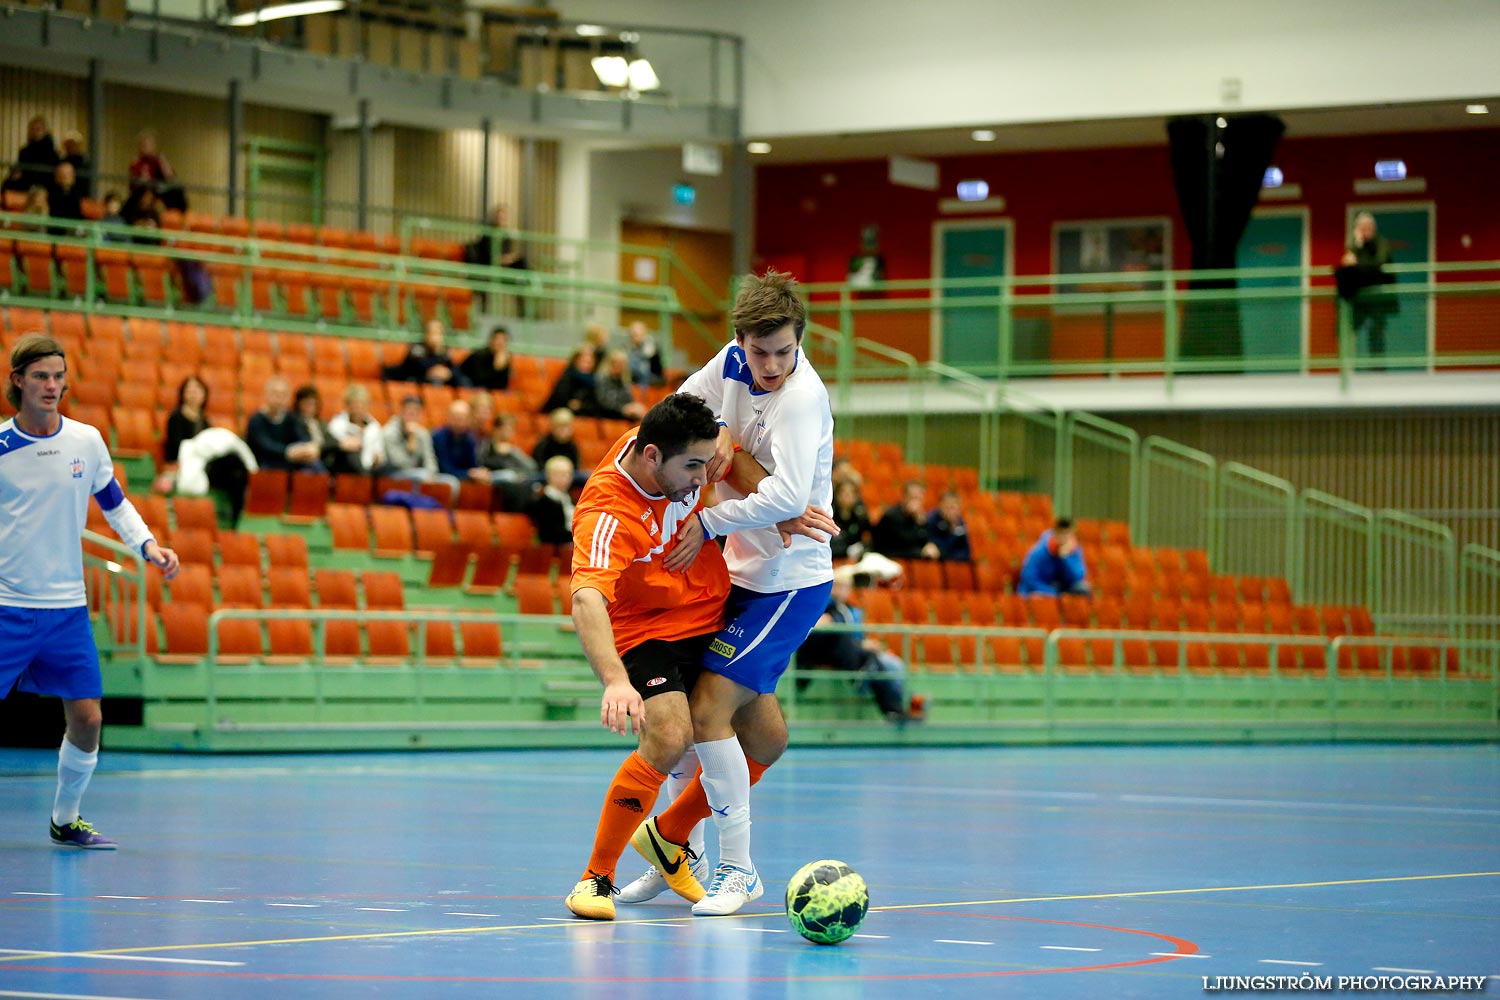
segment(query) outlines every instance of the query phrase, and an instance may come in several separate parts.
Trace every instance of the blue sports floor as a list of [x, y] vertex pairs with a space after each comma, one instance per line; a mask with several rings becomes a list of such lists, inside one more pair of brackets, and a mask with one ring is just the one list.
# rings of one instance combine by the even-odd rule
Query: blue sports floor
[[[1500, 994], [1500, 746], [1404, 745], [823, 750], [795, 745], [755, 792], [754, 848], [768, 894], [735, 918], [694, 918], [676, 897], [624, 908], [613, 925], [574, 921], [560, 903], [586, 860], [603, 787], [623, 754], [592, 751], [210, 758], [106, 754], [85, 803], [85, 815], [124, 846], [118, 853], [58, 851], [46, 839], [56, 754], [0, 751], [0, 997], [111, 998], [559, 997], [863, 998], [960, 997], [1203, 997], [1203, 976], [1327, 976], [1490, 975], [1485, 993]], [[800, 864], [829, 856], [847, 861], [867, 877], [873, 908], [859, 936], [836, 948], [811, 945], [791, 932], [780, 908], [781, 887]], [[623, 881], [640, 869], [632, 854], [621, 867]]]

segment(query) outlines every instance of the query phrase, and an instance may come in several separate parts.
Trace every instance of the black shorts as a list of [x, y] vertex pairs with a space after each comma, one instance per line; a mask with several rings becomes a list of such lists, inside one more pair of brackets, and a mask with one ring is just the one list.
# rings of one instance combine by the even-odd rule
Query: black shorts
[[702, 635], [674, 640], [647, 640], [622, 655], [629, 679], [644, 700], [666, 692], [677, 691], [686, 694], [690, 693], [700, 673], [703, 656], [710, 643], [718, 634], [717, 630]]

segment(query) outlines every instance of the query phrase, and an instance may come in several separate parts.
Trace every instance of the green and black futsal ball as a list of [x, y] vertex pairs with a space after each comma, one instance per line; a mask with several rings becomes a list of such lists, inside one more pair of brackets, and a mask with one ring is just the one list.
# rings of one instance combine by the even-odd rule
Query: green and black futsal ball
[[790, 924], [805, 938], [818, 944], [837, 944], [847, 939], [857, 931], [866, 915], [869, 903], [867, 886], [863, 878], [842, 861], [820, 860], [805, 865], [791, 878], [786, 891], [786, 910]]

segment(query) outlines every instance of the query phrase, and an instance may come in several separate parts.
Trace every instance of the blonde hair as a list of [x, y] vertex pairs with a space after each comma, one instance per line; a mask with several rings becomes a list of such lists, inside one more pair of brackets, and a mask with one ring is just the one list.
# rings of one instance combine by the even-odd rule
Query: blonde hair
[[544, 464], [544, 472], [549, 474], [555, 471], [560, 471], [565, 470], [570, 477], [574, 470], [572, 461], [566, 455], [555, 455]]
[[31, 364], [46, 357], [55, 356], [63, 358], [66, 366], [66, 356], [63, 347], [59, 341], [45, 333], [33, 332], [25, 335], [18, 341], [11, 353], [10, 365], [12, 378], [7, 381], [6, 398], [13, 408], [19, 411], [21, 403], [21, 393], [14, 381], [14, 376], [18, 374], [24, 375], [25, 369]]
[[746, 275], [737, 294], [732, 315], [733, 327], [738, 338], [768, 336], [791, 323], [796, 340], [800, 343], [806, 323], [806, 307], [796, 289], [796, 280], [786, 273], [768, 270], [763, 276]]

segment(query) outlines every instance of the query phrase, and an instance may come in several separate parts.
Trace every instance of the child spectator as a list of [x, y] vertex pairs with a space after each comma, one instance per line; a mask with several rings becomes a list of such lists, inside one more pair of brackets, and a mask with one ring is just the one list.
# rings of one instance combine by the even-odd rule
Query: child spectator
[[929, 513], [926, 522], [928, 541], [938, 549], [938, 558], [943, 561], [968, 562], [971, 558], [970, 540], [962, 513], [961, 499], [957, 493], [950, 490], [943, 493], [938, 507]]
[[1043, 533], [1037, 542], [1027, 553], [1022, 566], [1017, 588], [1021, 595], [1037, 594], [1054, 595], [1065, 593], [1088, 595], [1091, 591], [1087, 579], [1087, 573], [1081, 548], [1071, 521], [1066, 518], [1058, 518], [1053, 528]]

